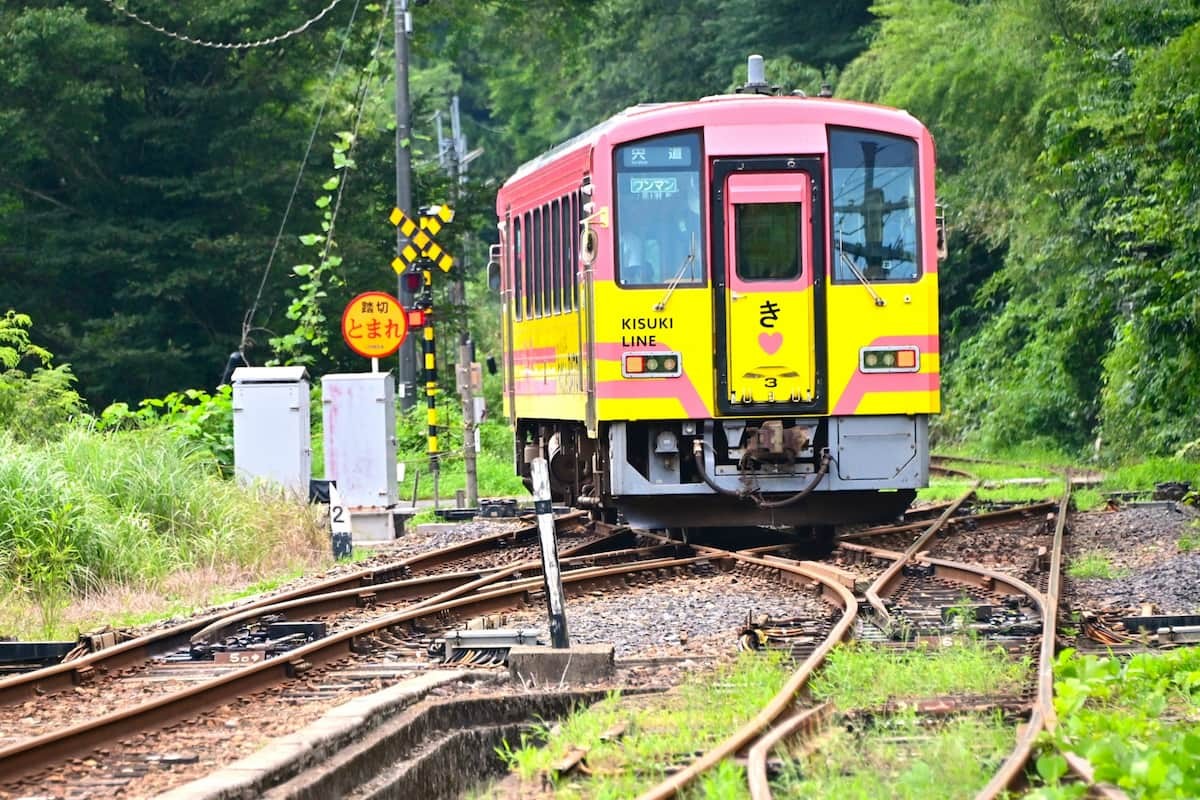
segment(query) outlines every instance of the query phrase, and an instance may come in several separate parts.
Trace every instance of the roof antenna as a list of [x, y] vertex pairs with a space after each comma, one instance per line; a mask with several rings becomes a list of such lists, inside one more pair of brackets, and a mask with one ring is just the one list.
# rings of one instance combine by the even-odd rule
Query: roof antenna
[[779, 87], [768, 84], [765, 80], [765, 69], [763, 57], [759, 55], [750, 55], [748, 59], [748, 79], [746, 84], [736, 89], [737, 93], [773, 95], [778, 93]]

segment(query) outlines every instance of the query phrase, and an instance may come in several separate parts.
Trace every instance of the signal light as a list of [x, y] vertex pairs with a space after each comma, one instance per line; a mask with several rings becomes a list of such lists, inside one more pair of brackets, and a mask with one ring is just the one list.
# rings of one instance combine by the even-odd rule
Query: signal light
[[867, 373], [880, 372], [919, 372], [919, 349], [914, 346], [899, 346], [897, 347], [883, 347], [861, 348], [860, 353], [860, 371]]
[[414, 268], [410, 268], [402, 274], [403, 283], [405, 290], [411, 294], [416, 294], [421, 288], [424, 282], [424, 278], [422, 272]]
[[420, 329], [424, 327], [426, 319], [426, 311], [422, 309], [411, 309], [406, 311], [406, 320], [408, 329], [413, 330]]

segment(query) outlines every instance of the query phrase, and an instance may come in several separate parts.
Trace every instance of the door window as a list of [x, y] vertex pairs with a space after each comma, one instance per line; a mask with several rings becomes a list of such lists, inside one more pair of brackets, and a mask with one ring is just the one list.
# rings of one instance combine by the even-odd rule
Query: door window
[[799, 278], [801, 270], [799, 258], [800, 248], [800, 218], [801, 208], [800, 203], [736, 204], [735, 214], [737, 253], [737, 276], [744, 280], [781, 280]]

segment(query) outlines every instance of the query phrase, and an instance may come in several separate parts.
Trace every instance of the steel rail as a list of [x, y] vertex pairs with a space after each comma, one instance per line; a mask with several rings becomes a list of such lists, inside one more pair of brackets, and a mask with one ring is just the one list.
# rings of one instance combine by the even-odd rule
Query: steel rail
[[[305, 586], [253, 600], [232, 610], [201, 616], [162, 630], [153, 632], [86, 655], [77, 659], [9, 677], [0, 680], [0, 705], [15, 705], [44, 695], [67, 690], [91, 680], [98, 672], [118, 670], [146, 662], [156, 656], [187, 647], [193, 634], [231, 614], [320, 594], [368, 588], [409, 571], [434, 569], [456, 560], [480, 554], [521, 538], [536, 536], [536, 525], [530, 524], [524, 528], [490, 535], [407, 558], [390, 565], [369, 567]], [[581, 511], [556, 518], [556, 524], [564, 528], [582, 521], [585, 516]]]
[[976, 800], [992, 800], [1013, 786], [1022, 774], [1032, 754], [1034, 742], [1044, 727], [1052, 731], [1057, 721], [1053, 700], [1053, 666], [1055, 651], [1057, 624], [1057, 614], [1061, 582], [1062, 544], [1073, 486], [1067, 473], [1063, 494], [1060, 501], [1051, 551], [1050, 572], [1046, 594], [1041, 597], [1042, 619], [1042, 639], [1039, 654], [1037, 695], [1035, 704], [1028, 723], [1018, 734], [1017, 745], [989, 782], [976, 796]]
[[[531, 595], [543, 589], [541, 576], [523, 579], [489, 591], [418, 608], [408, 608], [391, 613], [280, 655], [142, 704], [0, 749], [0, 773], [7, 781], [16, 780], [51, 763], [126, 737], [130, 734], [162, 726], [305, 673], [315, 666], [353, 653], [366, 638], [379, 631], [402, 624], [439, 619], [443, 613], [485, 613], [525, 604]], [[714, 560], [707, 556], [663, 559], [611, 567], [590, 568], [563, 574], [563, 585], [583, 590], [641, 572], [681, 569]]]
[[[1021, 580], [1001, 572], [958, 562], [921, 556], [916, 560], [934, 567], [935, 575], [978, 586], [992, 592], [1028, 597], [1041, 611], [1042, 595], [1036, 588]], [[795, 735], [797, 729], [808, 728], [810, 732], [824, 721], [799, 715], [782, 723], [763, 736], [750, 750], [747, 766], [747, 779], [753, 800], [769, 800], [772, 796], [766, 770], [766, 759], [779, 742]], [[905, 553], [879, 548], [846, 543], [841, 545], [844, 549], [900, 563], [905, 557]]]
[[976, 479], [970, 488], [963, 493], [959, 498], [948, 506], [939, 518], [904, 551], [903, 556], [892, 563], [865, 591], [864, 595], [883, 625], [891, 625], [892, 617], [880, 598], [880, 593], [887, 593], [900, 574], [903, 568], [945, 525], [958, 508], [972, 496], [980, 485], [981, 481]]
[[[191, 636], [190, 643], [195, 644], [212, 642], [240, 625], [263, 616], [298, 610], [310, 615], [317, 615], [354, 605], [363, 606], [379, 602], [424, 598], [414, 606], [452, 598], [515, 575], [532, 571], [540, 575], [541, 563], [535, 560], [525, 560], [502, 567], [467, 572], [439, 574], [377, 584], [361, 588], [316, 595], [265, 606], [259, 606], [220, 618]], [[564, 564], [581, 563], [596, 559], [599, 555], [589, 552], [579, 556], [579, 551], [590, 551], [596, 544], [618, 538], [619, 534], [562, 551], [561, 559]], [[628, 556], [664, 549], [664, 544], [656, 547], [633, 550], [609, 551], [606, 555], [613, 557]]]
[[747, 778], [752, 800], [768, 800], [772, 797], [766, 764], [769, 755], [779, 743], [801, 732], [808, 736], [812, 736], [827, 727], [834, 713], [833, 705], [827, 702], [794, 715], [785, 721], [775, 726], [758, 740], [751, 748], [747, 760]]
[[[1009, 508], [954, 517], [950, 521], [948, 527], [972, 522], [988, 524], [1016, 519], [1021, 519], [1036, 513], [1055, 511], [1058, 504], [1053, 501], [1044, 501]], [[876, 536], [920, 530], [929, 524], [927, 522], [915, 522], [889, 526], [882, 526], [859, 531], [853, 531], [839, 536], [839, 541], [864, 539]]]
[[822, 596], [830, 598], [843, 609], [843, 615], [827, 637], [805, 660], [774, 697], [748, 722], [684, 769], [638, 796], [638, 800], [660, 800], [674, 796], [700, 776], [757, 738], [787, 712], [797, 694], [834, 646], [848, 637], [857, 614], [857, 604], [852, 593], [835, 580], [820, 572], [805, 569], [801, 567], [763, 559], [731, 551], [729, 557], [741, 562], [771, 569], [796, 578], [816, 583], [820, 588]]

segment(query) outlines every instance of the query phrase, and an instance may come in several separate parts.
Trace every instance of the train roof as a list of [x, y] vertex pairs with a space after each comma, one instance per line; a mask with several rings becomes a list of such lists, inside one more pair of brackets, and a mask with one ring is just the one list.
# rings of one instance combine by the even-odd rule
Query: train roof
[[[916, 137], [925, 132], [924, 126], [907, 111], [875, 104], [830, 98], [744, 94], [723, 94], [692, 101], [641, 104], [629, 107], [522, 164], [504, 184], [510, 184], [554, 161], [560, 156], [584, 146], [592, 146], [608, 133], [620, 134], [623, 128], [643, 128], [637, 124], [651, 118], [662, 119], [663, 131], [698, 127], [714, 121], [727, 114], [750, 120], [769, 110], [775, 123], [782, 120], [812, 122], [890, 131]], [[635, 139], [650, 135], [639, 130], [629, 139]]]

